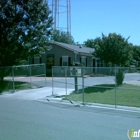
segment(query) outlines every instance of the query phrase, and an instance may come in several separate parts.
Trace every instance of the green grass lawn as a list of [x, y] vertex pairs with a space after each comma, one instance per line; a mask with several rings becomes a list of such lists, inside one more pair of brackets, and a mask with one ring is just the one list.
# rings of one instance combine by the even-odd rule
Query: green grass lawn
[[[0, 94], [4, 91], [12, 91], [13, 89], [13, 82], [11, 81], [2, 81], [4, 82], [0, 82]], [[15, 83], [15, 89], [18, 90], [27, 89], [31, 88], [30, 84], [25, 82], [19, 82], [15, 81], [14, 85]]]
[[[85, 99], [84, 97], [85, 102], [99, 103], [104, 104], [108, 104], [115, 105], [115, 85], [111, 84], [111, 85], [104, 84], [106, 85], [96, 85], [96, 87], [88, 87], [84, 89], [85, 94], [84, 95]], [[130, 85], [126, 84], [120, 85], [122, 86], [117, 87], [116, 92], [116, 104], [119, 105], [127, 106], [140, 107], [140, 86]], [[78, 93], [76, 93], [74, 92], [67, 96], [67, 99], [75, 101], [82, 101], [82, 90], [79, 90]]]

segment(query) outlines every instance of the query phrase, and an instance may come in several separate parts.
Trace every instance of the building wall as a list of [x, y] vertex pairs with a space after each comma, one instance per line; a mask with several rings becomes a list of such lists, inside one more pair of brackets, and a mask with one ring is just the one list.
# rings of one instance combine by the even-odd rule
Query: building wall
[[[29, 59], [29, 63], [32, 64], [45, 63], [46, 65], [46, 72], [51, 74], [52, 69], [51, 68], [48, 64], [48, 60], [51, 56], [53, 57], [54, 55], [54, 62], [52, 66], [61, 66], [62, 58], [62, 56], [67, 56], [71, 59], [68, 60], [70, 61], [69, 63], [70, 65], [68, 66], [72, 66], [73, 64], [73, 62], [77, 62], [81, 63], [81, 57], [84, 56], [85, 56], [86, 60], [86, 64], [85, 67], [92, 67], [93, 65], [92, 56], [88, 56], [79, 54], [75, 52], [75, 53], [72, 51], [66, 49], [62, 47], [56, 45], [52, 45], [52, 48], [49, 50], [48, 50], [41, 55], [42, 56], [35, 58], [37, 57], [31, 58]], [[86, 70], [86, 73], [89, 73], [89, 70]]]
[[60, 66], [60, 61], [62, 56], [67, 56], [71, 58], [70, 61], [71, 65], [75, 59], [75, 55], [74, 52], [71, 51], [61, 47], [54, 45], [52, 45], [52, 49], [48, 51], [46, 51], [46, 55], [50, 55], [50, 54], [54, 55], [54, 65], [56, 66]]

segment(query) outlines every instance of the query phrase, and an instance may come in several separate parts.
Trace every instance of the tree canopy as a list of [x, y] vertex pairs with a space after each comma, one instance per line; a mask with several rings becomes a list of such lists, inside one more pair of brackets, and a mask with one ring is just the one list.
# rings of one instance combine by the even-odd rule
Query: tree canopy
[[85, 45], [90, 48], [94, 48], [94, 39], [86, 39], [88, 40], [84, 42]]
[[85, 43], [86, 45], [90, 47], [94, 47], [95, 48], [95, 52], [94, 55], [102, 60], [104, 60], [106, 63], [111, 62], [113, 64], [118, 65], [127, 66], [129, 65], [131, 60], [132, 60], [132, 47], [128, 42], [128, 40], [129, 38], [126, 39], [120, 35], [119, 35], [115, 33], [111, 33], [107, 36], [103, 34], [101, 38], [99, 37], [93, 40], [87, 40]]
[[51, 40], [64, 43], [71, 44], [75, 44], [74, 40], [71, 34], [70, 33], [58, 30], [53, 30]]
[[48, 43], [50, 36], [52, 21], [52, 17], [50, 16], [51, 12], [49, 9], [48, 5], [45, 3], [43, 3], [43, 0], [10, 0], [12, 1], [6, 0], [1, 0], [0, 3], [0, 43], [0, 66], [10, 66], [19, 64], [22, 60], [27, 60], [29, 56], [32, 56], [40, 53], [43, 49]]
[[138, 67], [140, 64], [140, 46], [134, 45], [133, 48], [133, 59], [137, 61], [138, 63]]

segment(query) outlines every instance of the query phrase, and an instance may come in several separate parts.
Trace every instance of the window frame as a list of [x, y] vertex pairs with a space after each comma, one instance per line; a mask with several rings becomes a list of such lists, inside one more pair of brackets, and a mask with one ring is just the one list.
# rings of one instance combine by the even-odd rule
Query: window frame
[[[84, 64], [82, 65], [87, 66], [87, 57], [85, 56], [81, 56], [81, 64]], [[84, 60], [84, 61], [83, 62], [83, 60]]]
[[[69, 64], [69, 59], [68, 58], [70, 57], [66, 56], [62, 56], [62, 66], [68, 66]], [[68, 65], [64, 65], [64, 62], [68, 63], [66, 64]], [[64, 58], [66, 58], [66, 61], [64, 61]]]

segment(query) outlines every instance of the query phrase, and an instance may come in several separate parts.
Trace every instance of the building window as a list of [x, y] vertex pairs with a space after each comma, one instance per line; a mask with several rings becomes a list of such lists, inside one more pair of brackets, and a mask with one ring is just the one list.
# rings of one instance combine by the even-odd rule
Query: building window
[[93, 59], [93, 67], [96, 67], [96, 59]]
[[62, 56], [62, 66], [68, 66], [68, 56]]
[[34, 64], [39, 64], [40, 62], [40, 57], [35, 57], [34, 60]]
[[100, 60], [98, 58], [96, 62], [97, 62], [97, 67], [100, 67]]
[[101, 60], [101, 67], [104, 67], [104, 62], [105, 61]]
[[85, 66], [87, 65], [86, 58], [86, 56], [81, 56], [81, 64]]
[[32, 59], [32, 64], [41, 64], [42, 62], [42, 58], [40, 57], [35, 57], [33, 58]]
[[104, 67], [104, 61], [103, 60], [97, 59], [97, 67]]
[[42, 62], [42, 58], [40, 56], [40, 65]]
[[34, 58], [32, 58], [32, 64], [34, 64]]

